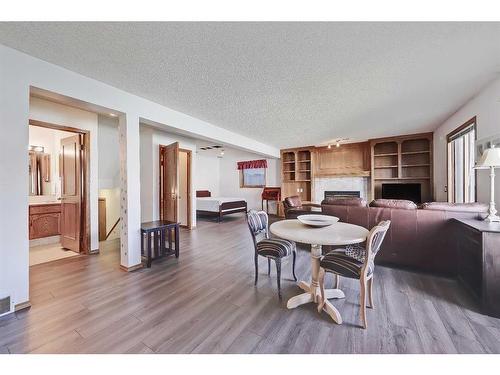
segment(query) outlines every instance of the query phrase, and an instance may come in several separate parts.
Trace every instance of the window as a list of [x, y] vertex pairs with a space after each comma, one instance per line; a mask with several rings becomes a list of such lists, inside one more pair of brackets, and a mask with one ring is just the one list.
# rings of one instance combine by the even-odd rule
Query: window
[[266, 184], [266, 177], [265, 168], [253, 168], [251, 169], [245, 169], [241, 170], [241, 176], [242, 180], [241, 183], [241, 187], [264, 187]]
[[266, 186], [266, 176], [267, 160], [253, 160], [251, 161], [245, 161], [237, 163], [240, 174], [240, 188], [261, 188]]
[[447, 136], [448, 145], [447, 146], [448, 172], [448, 201], [454, 203], [467, 203], [475, 201], [476, 191], [476, 177], [474, 169], [476, 128], [476, 118], [474, 117], [458, 128]]

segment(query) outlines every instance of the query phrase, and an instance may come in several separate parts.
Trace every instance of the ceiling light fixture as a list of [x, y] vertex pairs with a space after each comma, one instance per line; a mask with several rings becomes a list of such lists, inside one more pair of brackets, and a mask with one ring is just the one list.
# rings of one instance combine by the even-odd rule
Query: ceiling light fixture
[[38, 146], [30, 145], [28, 148], [29, 151], [40, 152], [44, 152], [44, 147], [42, 146]]
[[112, 117], [117, 117], [117, 115], [113, 113], [109, 113], [109, 116]]

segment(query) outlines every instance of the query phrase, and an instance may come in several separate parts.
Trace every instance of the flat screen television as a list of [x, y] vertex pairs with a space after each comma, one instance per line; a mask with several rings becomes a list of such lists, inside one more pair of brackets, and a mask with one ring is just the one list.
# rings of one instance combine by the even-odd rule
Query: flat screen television
[[382, 199], [403, 199], [412, 201], [417, 204], [421, 203], [421, 184], [417, 183], [383, 183], [382, 186]]

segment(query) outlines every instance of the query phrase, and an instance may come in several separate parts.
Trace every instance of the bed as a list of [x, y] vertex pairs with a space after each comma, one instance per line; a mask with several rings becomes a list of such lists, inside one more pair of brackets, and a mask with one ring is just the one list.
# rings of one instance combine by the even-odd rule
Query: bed
[[235, 213], [247, 211], [247, 204], [246, 200], [239, 198], [217, 197], [212, 197], [210, 191], [206, 190], [196, 191], [196, 212], [201, 215], [216, 216], [221, 223], [223, 216]]

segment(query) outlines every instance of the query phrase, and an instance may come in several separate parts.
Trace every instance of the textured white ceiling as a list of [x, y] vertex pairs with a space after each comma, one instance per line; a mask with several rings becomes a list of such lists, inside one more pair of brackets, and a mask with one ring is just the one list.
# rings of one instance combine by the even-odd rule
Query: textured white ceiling
[[500, 71], [500, 23], [0, 23], [0, 43], [154, 101], [219, 126], [248, 136], [274, 146], [285, 147], [310, 144], [323, 144], [340, 136], [360, 140], [375, 137], [432, 130], [476, 93]]

